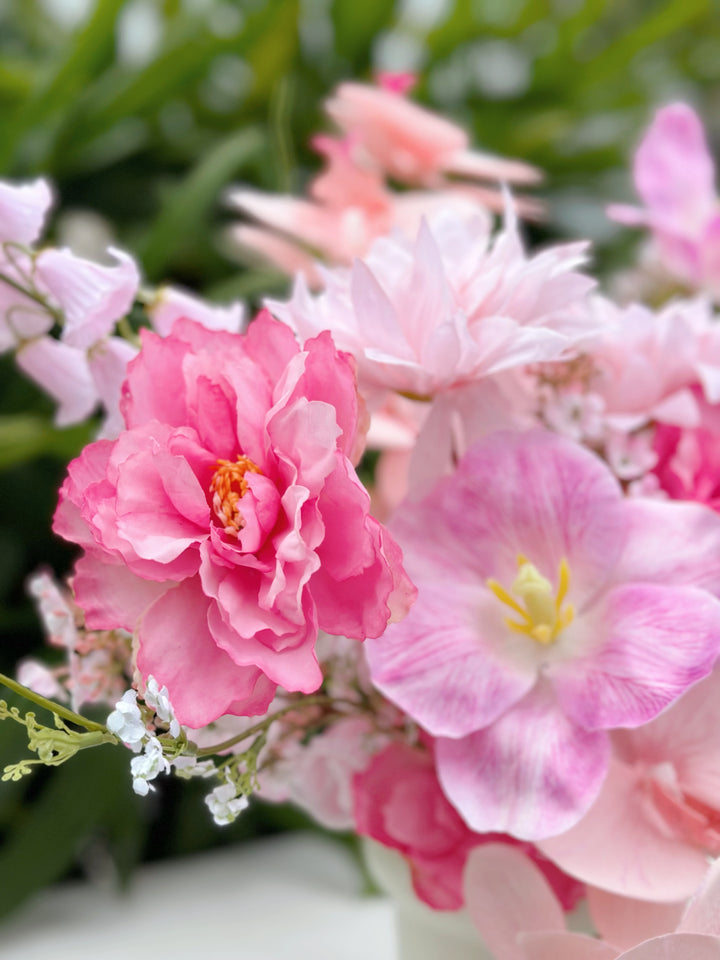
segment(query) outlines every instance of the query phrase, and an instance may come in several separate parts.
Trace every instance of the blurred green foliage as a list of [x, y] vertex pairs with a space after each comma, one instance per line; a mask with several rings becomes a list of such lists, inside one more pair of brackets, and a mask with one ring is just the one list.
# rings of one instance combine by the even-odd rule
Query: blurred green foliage
[[[369, 78], [376, 69], [418, 69], [417, 98], [467, 126], [479, 147], [533, 162], [545, 169], [550, 221], [533, 229], [534, 237], [591, 236], [602, 271], [626, 258], [633, 242], [603, 217], [605, 202], [631, 197], [628, 157], [655, 104], [686, 98], [702, 111], [713, 139], [720, 133], [720, 18], [711, 0], [366, 0], [12, 0], [0, 0], [0, 176], [19, 178], [47, 174], [57, 186], [58, 205], [49, 237], [63, 240], [63, 216], [73, 210], [92, 210], [106, 218], [118, 244], [136, 252], [149, 282], [170, 278], [215, 299], [283, 292], [285, 282], [270, 270], [242, 269], [230, 253], [223, 228], [230, 218], [221, 205], [223, 190], [242, 180], [267, 190], [300, 192], [318, 165], [307, 140], [323, 124], [321, 102], [336, 82], [347, 77]], [[202, 801], [202, 785], [165, 783], [154, 797], [140, 801], [130, 790], [126, 755], [105, 747], [29, 783], [3, 784], [0, 793], [0, 872], [13, 878], [12, 896], [3, 887], [0, 914], [16, 906], [37, 887], [62, 875], [100, 842], [122, 878], [140, 856], [177, 854], [271, 830], [308, 824], [298, 813], [257, 806], [222, 834], [213, 827]], [[23, 591], [26, 575], [44, 563], [62, 574], [70, 568], [72, 553], [49, 536], [50, 520], [65, 463], [87, 440], [93, 427], [55, 431], [50, 403], [15, 372], [11, 358], [0, 358], [0, 634], [0, 669], [12, 673], [16, 660], [40, 645], [40, 631]], [[23, 743], [16, 730], [1, 729], [0, 766], [17, 758]]]

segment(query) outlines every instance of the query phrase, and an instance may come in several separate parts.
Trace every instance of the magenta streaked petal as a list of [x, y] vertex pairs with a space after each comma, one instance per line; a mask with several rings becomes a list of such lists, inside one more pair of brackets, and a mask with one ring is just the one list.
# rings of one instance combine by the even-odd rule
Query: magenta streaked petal
[[603, 612], [586, 618], [591, 621], [584, 629], [596, 630], [602, 641], [587, 655], [556, 663], [550, 670], [559, 702], [575, 722], [588, 729], [640, 726], [652, 719], [693, 684], [710, 673], [720, 648], [720, 600], [695, 587], [676, 587], [650, 583], [617, 586], [603, 599]]
[[439, 778], [447, 796], [471, 828], [479, 832], [505, 832], [520, 839], [536, 841], [568, 829], [586, 813], [599, 793], [607, 770], [610, 750], [607, 733], [582, 730], [561, 713], [547, 691], [539, 691], [530, 695], [488, 727], [460, 740], [437, 739], [436, 756]]
[[[464, 737], [494, 721], [533, 688], [537, 676], [535, 663], [503, 656], [501, 651], [507, 630], [491, 608], [499, 603], [485, 590], [466, 578], [453, 580], [418, 580], [420, 587], [417, 601], [404, 620], [389, 627], [379, 639], [366, 641], [365, 648], [374, 684], [434, 736]], [[483, 617], [483, 605], [479, 600], [490, 607], [490, 616]], [[408, 556], [411, 565], [418, 557]]]

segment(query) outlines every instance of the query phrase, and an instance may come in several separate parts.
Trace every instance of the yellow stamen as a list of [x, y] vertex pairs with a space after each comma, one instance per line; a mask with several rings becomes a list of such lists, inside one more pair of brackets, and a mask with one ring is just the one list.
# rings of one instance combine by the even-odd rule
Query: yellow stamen
[[248, 488], [248, 482], [245, 478], [246, 472], [261, 474], [260, 468], [249, 458], [240, 454], [234, 461], [219, 459], [208, 490], [213, 496], [212, 504], [214, 512], [227, 534], [237, 536], [244, 526], [245, 521], [238, 507], [239, 500], [244, 496]]
[[569, 566], [565, 558], [560, 561], [558, 572], [558, 587], [555, 593], [552, 585], [524, 555], [518, 555], [518, 575], [511, 587], [512, 595], [493, 579], [487, 580], [487, 586], [503, 604], [509, 607], [523, 619], [519, 622], [506, 617], [504, 623], [513, 631], [527, 635], [542, 645], [551, 645], [574, 618], [574, 608], [570, 603], [563, 605], [570, 583]]

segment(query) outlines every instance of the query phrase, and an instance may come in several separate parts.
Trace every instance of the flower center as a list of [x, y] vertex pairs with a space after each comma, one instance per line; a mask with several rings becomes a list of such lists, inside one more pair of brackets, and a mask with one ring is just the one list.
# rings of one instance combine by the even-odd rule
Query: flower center
[[244, 475], [249, 471], [260, 475], [261, 471], [255, 463], [247, 457], [240, 455], [233, 461], [219, 459], [208, 490], [212, 495], [212, 507], [215, 515], [222, 525], [226, 533], [236, 537], [246, 524], [237, 504], [247, 491], [249, 485]]
[[508, 593], [495, 579], [488, 579], [487, 585], [497, 598], [521, 617], [520, 622], [508, 616], [504, 621], [511, 630], [527, 635], [542, 645], [552, 644], [563, 629], [574, 620], [574, 608], [570, 603], [563, 605], [569, 586], [570, 571], [567, 561], [563, 558], [559, 565], [557, 592], [552, 585], [524, 556], [518, 555], [518, 574]]

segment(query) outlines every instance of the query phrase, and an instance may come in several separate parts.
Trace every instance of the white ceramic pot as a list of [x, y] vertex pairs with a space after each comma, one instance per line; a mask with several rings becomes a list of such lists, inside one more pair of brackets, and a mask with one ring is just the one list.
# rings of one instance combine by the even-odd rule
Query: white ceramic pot
[[377, 884], [394, 902], [398, 960], [494, 960], [464, 909], [456, 911], [438, 911], [432, 909], [418, 899], [413, 889], [408, 864], [400, 854], [373, 841], [363, 840], [363, 851], [368, 870]]

